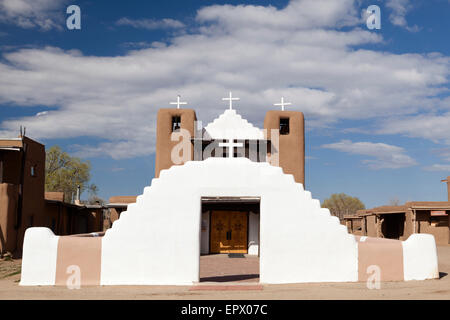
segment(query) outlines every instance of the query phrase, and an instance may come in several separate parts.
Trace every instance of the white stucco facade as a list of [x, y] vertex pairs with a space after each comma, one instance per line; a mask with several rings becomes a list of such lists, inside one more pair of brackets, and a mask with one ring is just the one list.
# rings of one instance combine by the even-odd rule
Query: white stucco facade
[[[260, 197], [260, 211], [258, 215], [250, 213], [249, 221], [253, 221], [249, 230], [249, 254], [260, 254], [260, 282], [269, 284], [315, 282], [349, 282], [358, 281], [358, 243], [353, 235], [349, 234], [346, 227], [340, 224], [338, 218], [330, 215], [329, 210], [321, 208], [319, 200], [312, 199], [311, 193], [303, 189], [303, 185], [295, 182], [292, 175], [284, 174], [281, 168], [265, 163], [253, 162], [245, 158], [210, 158], [204, 161], [193, 161], [161, 171], [160, 177], [153, 179], [151, 184], [121, 216], [105, 234], [102, 239], [100, 285], [190, 285], [199, 281], [199, 271], [200, 253], [208, 250], [201, 233], [208, 232], [209, 220], [201, 212], [201, 197]], [[29, 228], [26, 233], [23, 256], [21, 285], [54, 285], [58, 238], [48, 228]], [[403, 245], [405, 280], [437, 278], [437, 256], [434, 237], [430, 235], [412, 235]]]
[[[256, 163], [244, 158], [211, 158], [200, 162], [194, 161], [162, 171], [158, 179], [153, 179], [151, 186], [146, 188], [135, 204], [131, 204], [128, 208], [106, 233], [103, 239], [101, 284], [191, 284], [199, 280], [199, 259], [201, 244], [201, 196], [250, 196], [261, 197], [260, 210], [260, 280], [264, 283], [277, 283], [323, 281], [357, 281], [357, 245], [353, 236], [348, 233], [335, 217], [331, 217], [327, 209], [322, 209], [318, 200], [311, 199], [311, 193], [303, 191], [303, 186], [295, 182], [292, 176], [284, 174], [280, 168], [264, 163]], [[257, 234], [255, 230], [251, 230], [249, 240]], [[255, 251], [257, 246], [252, 244], [251, 251]], [[333, 267], [329, 264], [332, 259]]]

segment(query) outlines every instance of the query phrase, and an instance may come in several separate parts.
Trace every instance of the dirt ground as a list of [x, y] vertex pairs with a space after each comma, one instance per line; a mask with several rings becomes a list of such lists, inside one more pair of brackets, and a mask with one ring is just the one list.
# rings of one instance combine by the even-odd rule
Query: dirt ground
[[[192, 291], [190, 286], [113, 286], [85, 287], [70, 290], [64, 287], [21, 287], [18, 283], [20, 279], [20, 260], [8, 261], [0, 261], [0, 299], [165, 299], [217, 299], [221, 300], [242, 299], [355, 299], [450, 299], [450, 245], [438, 247], [440, 279], [423, 281], [391, 282], [382, 283], [380, 289], [368, 290], [365, 283], [331, 283], [309, 284], [263, 285], [261, 290], [198, 290]], [[217, 286], [234, 283], [241, 286], [255, 285], [258, 280], [258, 260], [250, 257], [243, 258], [230, 258], [223, 256], [201, 256], [201, 281], [199, 285], [215, 284]], [[220, 272], [214, 271], [220, 265]]]

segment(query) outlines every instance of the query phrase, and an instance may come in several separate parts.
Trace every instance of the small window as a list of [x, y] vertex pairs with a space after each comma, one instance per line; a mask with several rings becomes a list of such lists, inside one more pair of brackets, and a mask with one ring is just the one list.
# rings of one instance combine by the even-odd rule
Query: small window
[[36, 169], [36, 165], [32, 166], [31, 165], [31, 169], [30, 173], [32, 177], [36, 177], [37, 174]]
[[289, 134], [289, 118], [280, 118], [280, 126], [279, 131], [281, 135], [285, 135]]
[[181, 116], [172, 116], [172, 132], [178, 132], [181, 127]]

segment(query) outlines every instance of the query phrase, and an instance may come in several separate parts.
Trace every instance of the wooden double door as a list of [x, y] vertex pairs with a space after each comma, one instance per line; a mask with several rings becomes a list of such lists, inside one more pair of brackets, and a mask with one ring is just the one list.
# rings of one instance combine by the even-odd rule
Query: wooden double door
[[211, 222], [210, 245], [210, 253], [248, 253], [248, 212], [238, 211], [211, 211]]

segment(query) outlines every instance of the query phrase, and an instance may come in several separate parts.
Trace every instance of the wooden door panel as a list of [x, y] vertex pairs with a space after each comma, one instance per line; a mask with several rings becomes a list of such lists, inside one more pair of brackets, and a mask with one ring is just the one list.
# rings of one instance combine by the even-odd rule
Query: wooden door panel
[[225, 211], [212, 211], [211, 216], [210, 253], [247, 253], [247, 228], [248, 214], [247, 212]]
[[211, 211], [211, 224], [210, 249], [211, 253], [220, 253], [223, 246], [228, 246], [223, 242], [226, 242], [226, 233], [228, 229], [228, 220], [226, 215], [221, 212], [217, 211]]
[[230, 215], [230, 225], [232, 232], [231, 247], [230, 252], [235, 253], [247, 253], [247, 212], [232, 212]]

